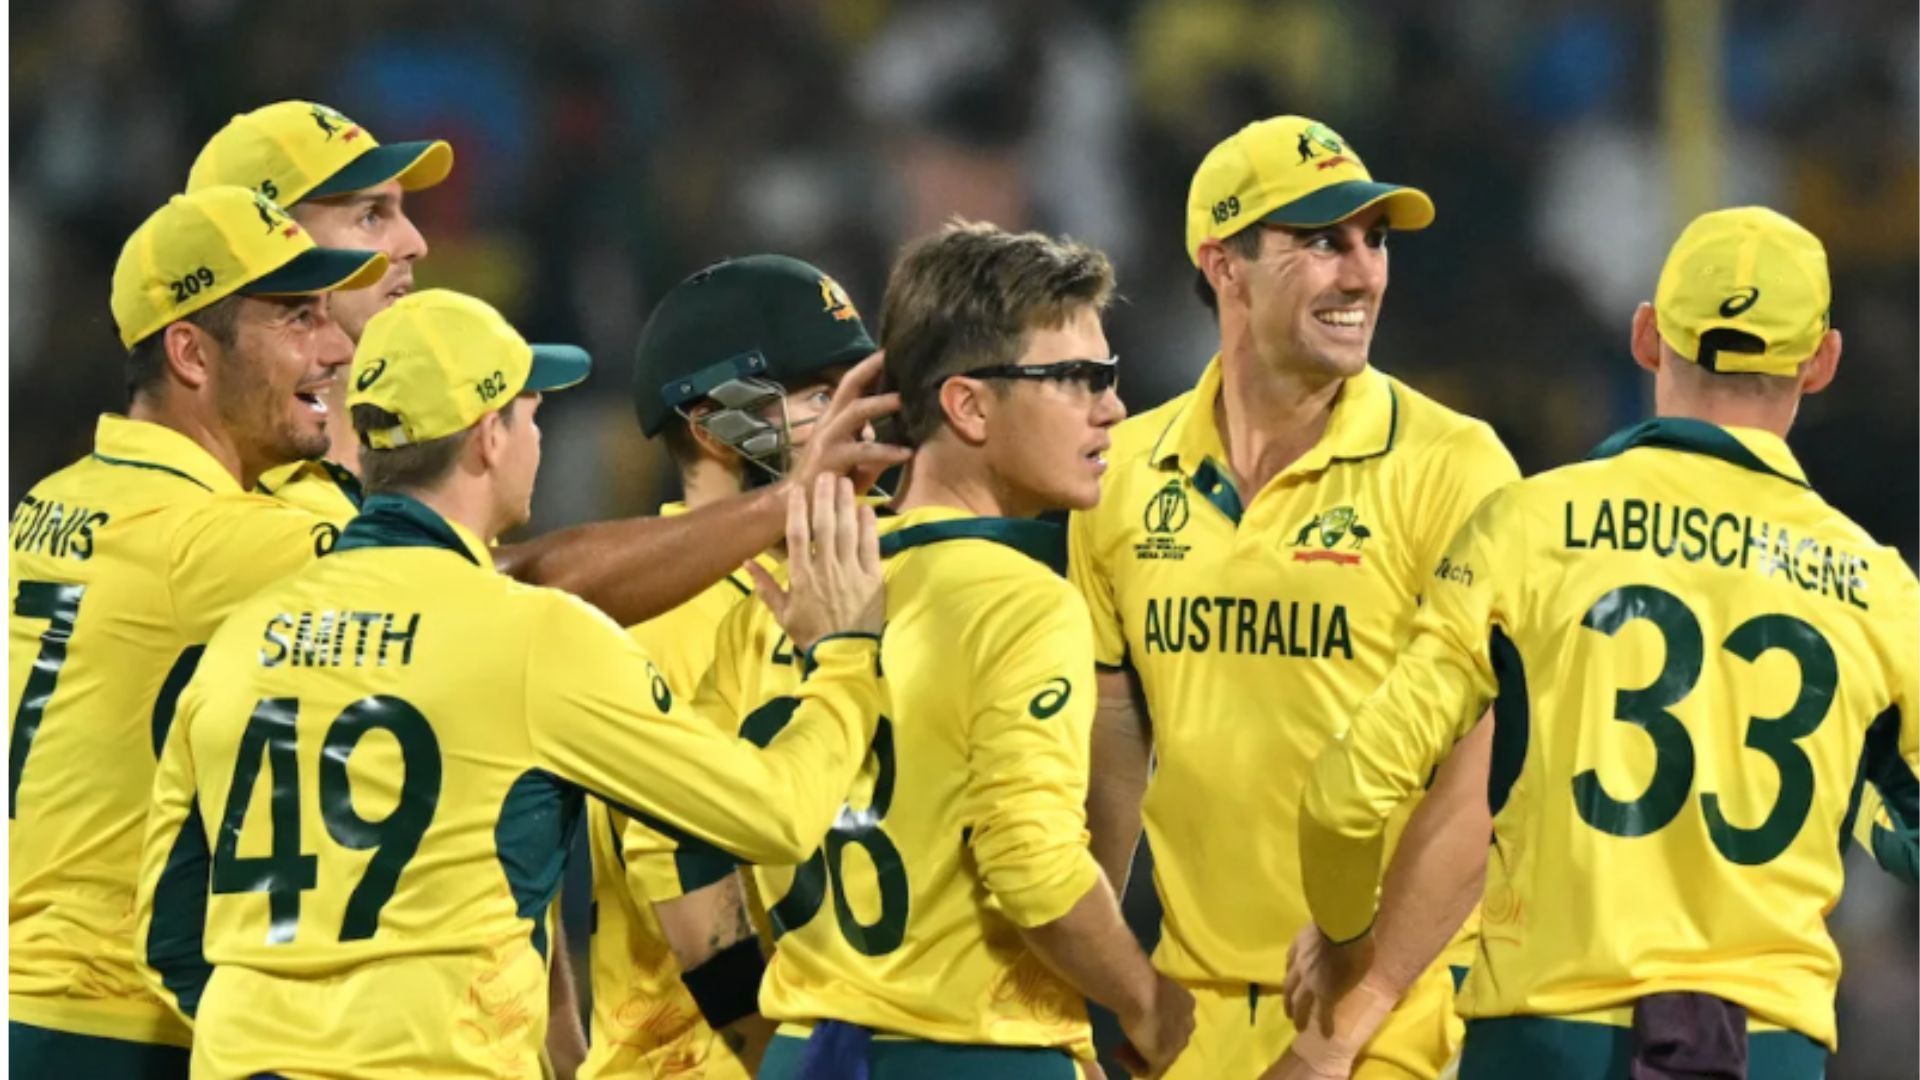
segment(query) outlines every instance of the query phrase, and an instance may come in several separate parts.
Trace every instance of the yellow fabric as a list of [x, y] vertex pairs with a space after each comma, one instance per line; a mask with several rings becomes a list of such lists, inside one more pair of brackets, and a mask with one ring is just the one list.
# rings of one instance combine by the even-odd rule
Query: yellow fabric
[[[803, 866], [757, 866], [754, 878], [771, 909], [779, 942], [761, 990], [762, 1013], [779, 1021], [843, 1020], [897, 1034], [950, 1043], [1059, 1047], [1092, 1057], [1084, 1003], [1022, 946], [1016, 927], [1041, 925], [1061, 916], [1091, 888], [1099, 871], [1086, 847], [1084, 815], [1090, 727], [1094, 703], [1092, 655], [1084, 606], [1046, 565], [1006, 544], [984, 539], [950, 539], [905, 548], [887, 557], [888, 629], [882, 655], [891, 697], [888, 716], [828, 843]], [[741, 604], [722, 623], [714, 665], [700, 694], [703, 712], [745, 717], [742, 736], [763, 739], [784, 710], [797, 678], [785, 640], [763, 605]], [[882, 520], [883, 545], [904, 529], [989, 523], [952, 509], [930, 507]]]
[[[239, 187], [211, 187], [190, 195], [176, 195], [146, 219], [124, 245], [113, 274], [110, 307], [123, 344], [129, 348], [170, 323], [186, 317], [281, 268], [317, 246], [308, 233], [269, 198]], [[365, 259], [339, 279], [313, 291], [366, 287], [378, 281], [388, 268], [386, 255], [375, 252], [355, 252]]]
[[[726, 736], [664, 692], [644, 655], [611, 621], [575, 598], [496, 575], [484, 545], [412, 501], [377, 495], [331, 555], [240, 607], [210, 643], [161, 757], [136, 910], [143, 968], [155, 987], [187, 974], [196, 932], [212, 969], [199, 1002], [195, 1070], [217, 1075], [341, 1073], [362, 1077], [526, 1075], [534, 1069], [546, 1027], [547, 968], [535, 946], [586, 791], [670, 823], [745, 858], [796, 859], [818, 843], [838, 807], [885, 699], [869, 637], [825, 642], [790, 731], [764, 753]], [[418, 547], [371, 532], [404, 504], [416, 537], [453, 534], [453, 541]], [[212, 850], [211, 865], [185, 857]], [[221, 837], [233, 844], [223, 868]]]
[[1442, 546], [1488, 492], [1517, 476], [1517, 468], [1489, 428], [1442, 406], [1372, 369], [1345, 384], [1321, 441], [1248, 501], [1238, 526], [1197, 485], [1230, 492], [1214, 411], [1221, 379], [1217, 358], [1192, 392], [1119, 425], [1098, 508], [1073, 515], [1070, 527], [1070, 573], [1093, 612], [1098, 663], [1135, 668], [1143, 685], [1157, 763], [1142, 808], [1166, 920], [1155, 964], [1177, 979], [1279, 985], [1285, 977], [1287, 949], [1308, 920], [1297, 855], [1298, 795], [1316, 756], [1344, 730], [1347, 717], [1386, 674], [1403, 643]]
[[[1266, 987], [1253, 996], [1245, 983], [1184, 983], [1196, 1000], [1195, 1030], [1187, 1048], [1165, 1075], [1170, 1080], [1224, 1080], [1259, 1076], [1282, 1055], [1296, 1036], [1278, 988]], [[1465, 1027], [1454, 1011], [1452, 978], [1444, 967], [1435, 967], [1418, 979], [1355, 1062], [1352, 1080], [1434, 1080], [1459, 1050]]]
[[340, 532], [358, 512], [358, 504], [324, 463], [317, 461], [298, 461], [262, 473], [256, 486], [259, 491], [280, 501], [308, 511], [332, 526], [331, 530], [323, 530], [315, 536], [316, 554], [323, 554], [331, 549]]
[[[186, 190], [189, 194], [214, 185], [235, 185], [253, 189], [289, 207], [379, 144], [370, 133], [329, 106], [290, 99], [234, 116], [202, 149], [190, 169]], [[418, 157], [397, 174], [405, 191], [428, 188], [444, 180], [453, 166], [453, 153], [447, 142], [435, 141], [424, 145]]]
[[[1197, 263], [1197, 250], [1206, 239], [1233, 235], [1285, 207], [1341, 184], [1374, 185], [1372, 177], [1350, 144], [1325, 125], [1301, 116], [1277, 116], [1249, 124], [1211, 149], [1195, 172], [1188, 194], [1186, 240], [1188, 255]], [[1331, 201], [1327, 215], [1290, 214], [1288, 223], [1303, 226], [1331, 224], [1376, 203], [1385, 203], [1391, 228], [1406, 230], [1424, 229], [1434, 218], [1434, 205], [1425, 193], [1409, 187], [1380, 184], [1356, 198]]]
[[[144, 986], [133, 967], [131, 905], [154, 766], [156, 727], [169, 719], [156, 700], [182, 652], [204, 640], [234, 604], [310, 559], [315, 518], [240, 488], [230, 473], [188, 437], [156, 425], [107, 415], [98, 422], [94, 454], [38, 482], [16, 507], [11, 526], [9, 637], [9, 743], [27, 756], [10, 777], [9, 1007], [12, 1018], [55, 1030], [141, 1042], [186, 1045], [189, 1033]], [[65, 617], [49, 618], [56, 589], [75, 600]], [[39, 726], [27, 737], [19, 726], [37, 716]], [[61, 627], [69, 632], [60, 658]]]
[[1831, 293], [1825, 249], [1817, 237], [1785, 216], [1763, 207], [1746, 207], [1709, 212], [1694, 219], [1675, 242], [1664, 265], [1655, 292], [1654, 306], [1659, 334], [1683, 358], [1698, 361], [1702, 335], [1713, 329], [1731, 329], [1755, 336], [1765, 348], [1757, 354], [1721, 350], [1715, 354], [1714, 370], [1791, 376], [1814, 353], [1829, 326]]
[[1889, 778], [1912, 807], [1920, 606], [1912, 570], [1810, 490], [1785, 444], [1769, 433], [1660, 420], [1603, 443], [1603, 456], [1510, 486], [1482, 506], [1437, 565], [1426, 606], [1392, 676], [1355, 716], [1348, 737], [1319, 760], [1304, 799], [1308, 895], [1319, 923], [1336, 937], [1364, 925], [1372, 911], [1380, 821], [1497, 694], [1493, 824], [1480, 949], [1461, 1000], [1463, 1016], [1564, 1015], [1621, 1006], [1654, 991], [1701, 990], [1744, 1005], [1757, 1021], [1780, 1024], [1835, 1047], [1833, 996], [1840, 962], [1824, 922], [1842, 889], [1841, 841], [1855, 776]]
[[[595, 912], [591, 951], [593, 1006], [591, 1047], [581, 1072], [582, 1080], [675, 1076], [746, 1079], [749, 1070], [706, 1021], [682, 980], [682, 970], [652, 906], [710, 881], [684, 881], [675, 858], [676, 841], [596, 800], [588, 820]], [[736, 572], [672, 611], [628, 629], [628, 636], [656, 661], [675, 699], [690, 699], [713, 658], [715, 628], [730, 608], [751, 594], [751, 584]], [[683, 503], [662, 505], [662, 517], [686, 513]]]

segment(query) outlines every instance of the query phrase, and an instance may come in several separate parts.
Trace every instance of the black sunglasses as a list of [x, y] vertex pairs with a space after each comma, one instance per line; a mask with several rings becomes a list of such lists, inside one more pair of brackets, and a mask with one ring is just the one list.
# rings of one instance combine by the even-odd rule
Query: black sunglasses
[[1105, 359], [1089, 359], [1071, 360], [1041, 365], [1006, 364], [979, 368], [962, 373], [968, 377], [985, 379], [996, 378], [1039, 380], [1061, 380], [1079, 383], [1095, 394], [1104, 393], [1118, 384], [1118, 355]]

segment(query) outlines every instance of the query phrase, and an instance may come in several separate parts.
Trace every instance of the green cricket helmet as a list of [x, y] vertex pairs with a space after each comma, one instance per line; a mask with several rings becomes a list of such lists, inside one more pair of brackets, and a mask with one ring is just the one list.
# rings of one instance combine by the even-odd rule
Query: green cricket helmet
[[[673, 414], [687, 418], [749, 459], [764, 464], [777, 461], [789, 443], [787, 426], [763, 418], [765, 407], [785, 398], [784, 384], [793, 384], [829, 368], [856, 363], [877, 349], [845, 290], [832, 277], [806, 262], [780, 255], [764, 254], [725, 260], [697, 272], [670, 290], [647, 320], [637, 348], [633, 388], [636, 411], [644, 433], [656, 437]], [[688, 413], [702, 401], [714, 406], [695, 420]]]

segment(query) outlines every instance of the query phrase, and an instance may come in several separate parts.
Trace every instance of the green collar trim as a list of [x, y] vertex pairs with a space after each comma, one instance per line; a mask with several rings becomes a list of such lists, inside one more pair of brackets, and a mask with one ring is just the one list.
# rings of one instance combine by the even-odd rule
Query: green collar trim
[[359, 515], [349, 522], [332, 550], [334, 554], [351, 550], [394, 547], [435, 547], [448, 549], [471, 563], [479, 564], [460, 537], [443, 518], [418, 500], [395, 493], [381, 493], [366, 497]]
[[880, 537], [880, 552], [883, 558], [890, 557], [907, 549], [955, 539], [981, 539], [1005, 545], [1045, 565], [1058, 574], [1066, 573], [1066, 532], [1060, 525], [1039, 520], [990, 517], [977, 517], [935, 521], [904, 528]]
[[343, 494], [358, 510], [364, 506], [366, 498], [365, 491], [358, 477], [349, 470], [330, 460], [322, 459], [316, 463], [332, 478]]
[[1244, 513], [1244, 505], [1237, 488], [1230, 476], [1209, 457], [1203, 460], [1192, 476], [1191, 484], [1194, 489], [1219, 510], [1237, 527], [1240, 523]]
[[140, 468], [167, 473], [188, 481], [203, 489], [212, 492], [213, 488], [189, 474], [176, 468], [158, 463], [113, 457], [94, 451], [91, 456], [96, 460], [109, 465]]
[[1801, 487], [1810, 487], [1805, 481], [1773, 468], [1731, 434], [1716, 425], [1695, 419], [1670, 417], [1652, 419], [1617, 432], [1599, 444], [1589, 455], [1589, 461], [1612, 457], [1634, 448], [1647, 447], [1675, 450], [1709, 456], [1760, 473], [1777, 477]]

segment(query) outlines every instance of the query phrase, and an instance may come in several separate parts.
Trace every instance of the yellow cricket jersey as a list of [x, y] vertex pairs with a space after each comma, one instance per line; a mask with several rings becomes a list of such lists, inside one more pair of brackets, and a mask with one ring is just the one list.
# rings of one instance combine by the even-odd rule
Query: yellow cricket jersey
[[[800, 865], [755, 867], [759, 892], [768, 903], [778, 943], [760, 991], [763, 1015], [796, 1024], [834, 1018], [894, 1035], [949, 1043], [1058, 1047], [1090, 1059], [1092, 1050], [1083, 1001], [1024, 947], [1017, 930], [1060, 918], [1095, 885], [1099, 871], [1087, 848], [1084, 809], [1094, 695], [1092, 647], [1085, 608], [1057, 571], [1063, 552], [1058, 528], [1040, 522], [981, 517], [929, 506], [881, 520], [889, 617], [882, 659], [891, 698], [864, 765], [825, 844]], [[737, 606], [722, 624], [714, 665], [700, 694], [703, 711], [745, 716], [740, 735], [762, 745], [788, 725], [799, 677], [790, 648], [762, 604]]]
[[1347, 737], [1320, 760], [1305, 798], [1302, 847], [1315, 919], [1334, 938], [1358, 933], [1372, 916], [1379, 822], [1497, 696], [1490, 790], [1496, 832], [1487, 870], [1481, 946], [1460, 1005], [1465, 1017], [1582, 1014], [1625, 1006], [1651, 992], [1701, 990], [1743, 1005], [1754, 1018], [1836, 1046], [1833, 999], [1840, 963], [1824, 919], [1837, 901], [1857, 779], [1875, 784], [1900, 823], [1915, 821], [1920, 672], [1920, 590], [1909, 567], [1814, 493], [1784, 442], [1768, 433], [1668, 418], [1633, 427], [1604, 442], [1590, 461], [1538, 475], [1490, 498], [1432, 568], [1428, 604], [1392, 677], [1360, 710]]
[[1308, 920], [1297, 858], [1297, 799], [1315, 758], [1343, 727], [1352, 710], [1385, 676], [1405, 639], [1432, 566], [1447, 540], [1487, 493], [1518, 476], [1511, 457], [1486, 425], [1459, 415], [1373, 368], [1346, 381], [1320, 442], [1256, 493], [1239, 493], [1229, 477], [1215, 410], [1221, 387], [1221, 360], [1214, 359], [1193, 391], [1118, 426], [1098, 508], [1074, 514], [1070, 526], [1070, 574], [1092, 610], [1098, 663], [1138, 671], [1150, 717], [1156, 764], [1142, 809], [1165, 915], [1155, 964], [1176, 979], [1281, 984], [1291, 941]]
[[588, 792], [752, 859], [796, 859], [819, 842], [851, 781], [883, 703], [874, 640], [856, 636], [822, 643], [790, 735], [762, 753], [722, 734], [675, 699], [655, 667], [608, 619], [575, 598], [496, 575], [484, 545], [411, 498], [374, 495], [327, 557], [241, 606], [212, 639], [182, 702], [158, 770], [138, 896], [136, 945], [152, 983], [196, 1022], [195, 1075], [522, 1076], [534, 1073], [547, 1022], [546, 915]]
[[155, 424], [106, 415], [99, 420], [93, 454], [35, 484], [14, 510], [11, 529], [9, 644], [10, 730], [9, 809], [9, 1018], [69, 1033], [186, 1046], [190, 1032], [146, 987], [134, 968], [132, 903], [155, 760], [176, 700], [208, 636], [234, 604], [312, 559], [319, 521], [304, 512], [243, 491], [231, 473], [189, 437]]
[[[708, 1023], [682, 980], [682, 970], [651, 905], [725, 879], [734, 872], [734, 863], [699, 845], [685, 845], [597, 800], [591, 804], [587, 824], [593, 871], [593, 914], [590, 959], [593, 1006], [589, 1054], [581, 1070], [582, 1080], [679, 1076], [709, 1080], [745, 1080], [751, 1074]], [[715, 631], [728, 610], [752, 593], [751, 581], [737, 571], [677, 608], [628, 630], [628, 634], [658, 665], [676, 698], [691, 698], [713, 658]], [[662, 517], [685, 513], [684, 503], [662, 505]], [[715, 718], [730, 733], [736, 718]]]
[[322, 531], [315, 539], [323, 554], [337, 539], [340, 531], [358, 512], [364, 496], [360, 482], [352, 472], [333, 462], [322, 459], [293, 462], [262, 474], [255, 487], [259, 492], [307, 510], [333, 526], [331, 532]]

